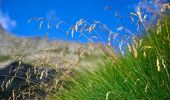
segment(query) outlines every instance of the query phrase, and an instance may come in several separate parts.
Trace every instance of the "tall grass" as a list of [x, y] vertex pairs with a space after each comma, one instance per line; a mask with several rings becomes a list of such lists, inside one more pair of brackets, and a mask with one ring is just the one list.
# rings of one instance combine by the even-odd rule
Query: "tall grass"
[[73, 78], [68, 77], [68, 81], [66, 82], [65, 89], [63, 89], [55, 96], [51, 97], [52, 99], [73, 100], [94, 100], [99, 99], [103, 100], [122, 99], [161, 99], [165, 100], [166, 99], [170, 99], [170, 60], [169, 62], [170, 56], [170, 52], [169, 54], [170, 48], [170, 18], [165, 15], [158, 23], [157, 27], [152, 27], [144, 32], [145, 35], [143, 39], [140, 39], [141, 42], [136, 43], [138, 46], [131, 45], [129, 50], [125, 56], [119, 56], [115, 59], [113, 56], [105, 55], [98, 60], [97, 65], [91, 66], [96, 68], [95, 70], [91, 71], [87, 69], [83, 69], [83, 71], [77, 72], [77, 75]]
[[[160, 19], [156, 27], [149, 26], [148, 30], [143, 23], [146, 16], [143, 17], [138, 6], [137, 13], [131, 13], [131, 16], [138, 17], [140, 23], [144, 29], [143, 31], [144, 37], [138, 38], [134, 36], [129, 32], [130, 39], [134, 39], [132, 44], [123, 44], [119, 45], [120, 55], [117, 55], [111, 47], [113, 41], [112, 36], [116, 38], [116, 34], [109, 29], [99, 21], [95, 21], [91, 24], [81, 18], [75, 25], [72, 25], [66, 33], [67, 35], [71, 35], [72, 39], [74, 37], [76, 32], [81, 34], [79, 35], [86, 38], [91, 42], [96, 39], [96, 42], [101, 42], [105, 45], [95, 44], [89, 44], [87, 51], [84, 47], [78, 49], [75, 53], [76, 57], [72, 55], [67, 55], [67, 49], [59, 48], [57, 49], [53, 48], [49, 48], [45, 50], [38, 50], [35, 52], [40, 57], [31, 57], [36, 59], [33, 65], [27, 65], [31, 68], [25, 73], [24, 71], [24, 77], [26, 82], [28, 82], [28, 87], [24, 91], [20, 90], [20, 85], [18, 90], [12, 90], [10, 96], [6, 96], [5, 98], [18, 99], [17, 95], [23, 95], [19, 98], [26, 98], [25, 96], [39, 99], [43, 98], [46, 99], [46, 96], [53, 95], [48, 98], [54, 100], [58, 99], [67, 100], [87, 100], [104, 99], [108, 100], [117, 99], [170, 99], [170, 75], [169, 77], [170, 69], [170, 52], [170, 17], [167, 15], [163, 15], [162, 19]], [[0, 62], [6, 61], [11, 58], [12, 59], [22, 61], [27, 55], [30, 56], [34, 52], [28, 53], [23, 52], [27, 46], [21, 46], [21, 48], [14, 48], [10, 57], [6, 56], [0, 56]], [[105, 43], [96, 30], [97, 28], [101, 28], [105, 33], [109, 33], [107, 43]], [[33, 20], [40, 21], [39, 30], [42, 26], [42, 21], [47, 21], [49, 30], [50, 26], [48, 19], [40, 18], [33, 18], [27, 22], [31, 22]], [[49, 74], [45, 70], [51, 69], [57, 72], [52, 78], [48, 76]], [[36, 76], [36, 80], [38, 80], [35, 86], [30, 76]], [[4, 86], [8, 87], [8, 83], [12, 82], [9, 78], [4, 84]], [[37, 69], [38, 71], [34, 72], [33, 67], [37, 67], [42, 66], [43, 68]], [[96, 48], [94, 55], [88, 48]], [[80, 63], [90, 62], [85, 69], [84, 65]], [[120, 30], [124, 29], [127, 31], [130, 31], [122, 26], [117, 29]], [[59, 25], [64, 22], [60, 21], [56, 27], [59, 31]], [[41, 96], [36, 91], [42, 92], [46, 93]], [[83, 33], [96, 33], [87, 35]], [[20, 62], [16, 67], [20, 68]], [[41, 81], [42, 77], [44, 77], [45, 81]], [[80, 66], [80, 68], [76, 69], [75, 66]], [[48, 40], [48, 36], [44, 38]], [[122, 46], [127, 45], [127, 48]], [[125, 52], [124, 49], [128, 49]], [[44, 68], [47, 66], [49, 68]], [[49, 79], [53, 81], [49, 81]], [[4, 91], [8, 91], [7, 89]], [[3, 91], [1, 92], [7, 93]]]

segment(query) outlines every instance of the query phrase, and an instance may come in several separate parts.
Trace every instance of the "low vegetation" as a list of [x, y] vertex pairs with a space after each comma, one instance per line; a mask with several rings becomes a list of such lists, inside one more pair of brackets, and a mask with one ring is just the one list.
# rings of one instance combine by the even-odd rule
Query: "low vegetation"
[[106, 55], [96, 62], [99, 65], [91, 66], [97, 68], [93, 71], [84, 68], [83, 71], [79, 72], [74, 78], [70, 77], [66, 77], [71, 81], [66, 81], [66, 87], [59, 92], [56, 96], [52, 96], [51, 99], [74, 100], [87, 100], [104, 99], [108, 100], [117, 99], [154, 99], [170, 99], [170, 75], [169, 77], [170, 69], [170, 60], [169, 62], [170, 56], [169, 52], [170, 50], [170, 26], [169, 17], [164, 16], [164, 18], [158, 22], [157, 26], [148, 30], [145, 30], [145, 36], [137, 42], [130, 46], [127, 50], [127, 54], [124, 56], [119, 55], [116, 58], [110, 55]]
[[[144, 24], [145, 18], [147, 16], [142, 16], [139, 6], [137, 9], [137, 13], [131, 13], [130, 16], [134, 22], [137, 17], [137, 19], [141, 29], [142, 36], [136, 36], [123, 26], [119, 27], [118, 30], [124, 30], [129, 32], [127, 37], [124, 37], [118, 43], [118, 49], [114, 49], [111, 37], [116, 38], [116, 34], [114, 33], [99, 21], [94, 21], [94, 23], [90, 24], [83, 19], [81, 19], [71, 26], [67, 32], [73, 39], [75, 34], [79, 33], [91, 42], [88, 44], [81, 44], [75, 43], [70, 46], [63, 42], [58, 45], [54, 42], [47, 42], [49, 38], [40, 40], [39, 38], [39, 42], [34, 41], [29, 44], [36, 44], [34, 48], [30, 46], [26, 49], [24, 42], [22, 47], [15, 46], [12, 51], [10, 56], [4, 56], [0, 55], [0, 63], [8, 60], [15, 61], [0, 70], [0, 87], [0, 99], [39, 99], [60, 100], [95, 100], [102, 99], [100, 100], [126, 99], [130, 100], [137, 99], [170, 99], [170, 60], [170, 18], [168, 14], [160, 12], [161, 16], [155, 26], [154, 23], [150, 23]], [[108, 35], [107, 43], [104, 41], [100, 41], [100, 35], [96, 32], [101, 29], [104, 32], [110, 33]], [[41, 18], [34, 18], [29, 21], [40, 21], [40, 29], [43, 19]], [[26, 58], [32, 59], [26, 62], [31, 62], [31, 64], [24, 63]], [[94, 31], [95, 35], [89, 38], [83, 33], [91, 33], [86, 35], [92, 36]], [[35, 49], [40, 44], [44, 44], [41, 49]], [[91, 41], [98, 36], [99, 40], [95, 42]], [[29, 50], [29, 52], [24, 53], [25, 49]], [[98, 24], [100, 29], [96, 29]], [[16, 42], [18, 45], [20, 42]], [[10, 72], [6, 72], [9, 70], [10, 68]], [[3, 73], [6, 73], [5, 77]], [[135, 19], [131, 17], [135, 17]], [[126, 40], [126, 38], [130, 39]]]

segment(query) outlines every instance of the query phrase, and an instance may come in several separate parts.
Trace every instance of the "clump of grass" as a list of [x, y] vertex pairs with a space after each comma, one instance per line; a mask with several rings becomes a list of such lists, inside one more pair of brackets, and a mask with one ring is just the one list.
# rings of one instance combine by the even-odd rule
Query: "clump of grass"
[[95, 64], [95, 66], [90, 66], [96, 68], [93, 72], [86, 69], [82, 69], [85, 71], [78, 72], [77, 76], [73, 79], [74, 78], [69, 78], [70, 82], [66, 83], [67, 89], [60, 90], [60, 93], [52, 97], [53, 99], [72, 100], [83, 100], [106, 99], [106, 100], [119, 99], [170, 99], [170, 75], [169, 77], [170, 71], [170, 52], [169, 54], [170, 48], [170, 18], [165, 15], [158, 23], [156, 27], [144, 31], [146, 36], [138, 46], [133, 45], [128, 47], [132, 50], [127, 52], [126, 56], [118, 56], [116, 59], [112, 56], [106, 55], [101, 58], [98, 62], [97, 68]]

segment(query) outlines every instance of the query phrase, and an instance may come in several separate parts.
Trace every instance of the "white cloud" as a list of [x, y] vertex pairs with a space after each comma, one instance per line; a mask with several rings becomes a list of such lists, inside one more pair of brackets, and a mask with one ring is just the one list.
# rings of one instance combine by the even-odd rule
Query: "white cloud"
[[2, 12], [0, 8], [0, 24], [2, 27], [3, 28], [8, 31], [9, 31], [16, 27], [17, 25], [16, 21], [11, 19], [9, 15]]

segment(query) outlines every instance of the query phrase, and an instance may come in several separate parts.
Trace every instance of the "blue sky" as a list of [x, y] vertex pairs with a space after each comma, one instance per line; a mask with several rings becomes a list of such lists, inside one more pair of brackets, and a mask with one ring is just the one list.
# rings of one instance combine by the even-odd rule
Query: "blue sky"
[[[105, 24], [111, 29], [116, 32], [116, 29], [122, 25], [122, 21], [115, 17], [115, 14], [118, 13], [122, 16], [124, 25], [133, 31], [137, 29], [133, 26], [136, 24], [130, 24], [129, 17], [128, 19], [128, 14], [131, 12], [135, 12], [136, 6], [138, 5], [139, 1], [140, 0], [0, 0], [0, 19], [1, 17], [0, 23], [2, 24], [3, 23], [4, 28], [8, 31], [9, 31], [18, 36], [44, 36], [48, 31], [49, 38], [52, 38], [66, 40], [71, 40], [71, 38], [69, 38], [63, 33], [55, 29], [55, 27], [50, 27], [49, 31], [47, 28], [47, 23], [43, 23], [42, 25], [42, 29], [38, 31], [39, 23], [39, 22], [34, 21], [30, 23], [26, 22], [31, 18], [35, 17], [48, 18], [55, 23], [59, 22], [61, 20], [67, 23], [67, 25], [62, 28], [63, 32], [66, 32], [67, 28], [66, 26], [69, 25], [75, 24], [76, 21], [82, 18], [89, 22], [92, 22], [93, 20], [97, 20]], [[106, 6], [110, 7], [111, 5], [111, 10], [105, 10]], [[103, 37], [105, 36], [101, 34], [102, 38]], [[59, 18], [60, 20], [57, 19]]]

